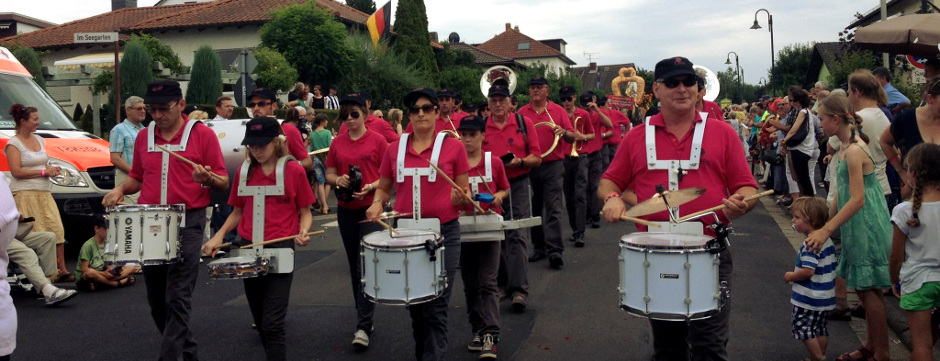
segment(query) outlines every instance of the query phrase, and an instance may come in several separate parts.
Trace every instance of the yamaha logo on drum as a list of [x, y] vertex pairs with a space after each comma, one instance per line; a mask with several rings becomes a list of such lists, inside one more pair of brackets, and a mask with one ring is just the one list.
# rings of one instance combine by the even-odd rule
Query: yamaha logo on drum
[[133, 220], [129, 217], [125, 218], [124, 237], [124, 254], [130, 254], [132, 251], [133, 228], [132, 226]]
[[661, 273], [660, 276], [661, 279], [679, 279], [679, 275], [677, 274], [667, 274]]
[[388, 269], [387, 268], [386, 273], [391, 274], [401, 274], [401, 271], [399, 270], [394, 270]]

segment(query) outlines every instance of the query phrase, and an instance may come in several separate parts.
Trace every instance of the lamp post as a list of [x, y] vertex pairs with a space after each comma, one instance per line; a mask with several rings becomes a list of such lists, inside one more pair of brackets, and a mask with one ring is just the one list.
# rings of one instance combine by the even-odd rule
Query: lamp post
[[773, 38], [773, 24], [772, 15], [765, 9], [760, 9], [755, 12], [755, 17], [754, 22], [750, 29], [759, 29], [763, 28], [759, 24], [757, 18], [758, 13], [762, 11], [767, 14], [769, 30], [770, 34], [772, 63], [771, 64], [771, 80], [773, 79], [774, 69], [774, 64], [775, 56]]
[[737, 52], [732, 51], [727, 54], [726, 62], [726, 66], [731, 64], [730, 59], [730, 55], [733, 54], [735, 55], [735, 62], [737, 78], [737, 96], [740, 96], [741, 88], [741, 71], [739, 63], [739, 59], [738, 54], [735, 53]]

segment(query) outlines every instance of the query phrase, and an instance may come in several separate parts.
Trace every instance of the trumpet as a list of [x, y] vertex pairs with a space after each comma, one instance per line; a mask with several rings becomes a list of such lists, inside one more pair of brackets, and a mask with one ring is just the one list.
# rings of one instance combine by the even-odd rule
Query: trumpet
[[[575, 140], [572, 144], [572, 149], [569, 155], [571, 157], [578, 157], [579, 155], [578, 151], [583, 149], [583, 145], [584, 141], [579, 141]], [[573, 128], [576, 132], [578, 129], [578, 125], [580, 121], [583, 121], [582, 117], [578, 116], [573, 121]]]

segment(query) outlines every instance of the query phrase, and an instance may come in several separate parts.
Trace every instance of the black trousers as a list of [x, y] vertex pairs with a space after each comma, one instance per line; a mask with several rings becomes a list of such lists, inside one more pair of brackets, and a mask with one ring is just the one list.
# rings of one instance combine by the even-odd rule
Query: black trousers
[[[526, 229], [505, 230], [506, 238], [502, 245], [501, 259], [498, 277], [499, 285], [504, 287], [509, 296], [517, 292], [527, 297], [529, 284], [527, 276], [528, 258], [528, 250], [530, 239], [530, 230]], [[510, 207], [505, 208], [504, 218], [508, 220], [517, 220], [531, 217], [530, 209], [531, 205], [529, 192], [530, 182], [528, 174], [510, 180], [510, 194], [511, 202]]]
[[810, 180], [809, 162], [812, 157], [797, 150], [790, 150], [788, 159], [791, 161], [792, 169], [792, 175], [795, 177], [801, 194], [805, 196], [813, 197], [815, 194], [815, 189], [812, 178]]
[[563, 184], [564, 190], [565, 204], [568, 215], [569, 225], [572, 231], [572, 239], [583, 239], [585, 230], [587, 211], [588, 173], [588, 157], [585, 155], [577, 157], [566, 157], [564, 164], [565, 171]]
[[198, 360], [196, 343], [189, 326], [193, 290], [197, 281], [203, 236], [206, 223], [205, 208], [186, 210], [186, 225], [179, 230], [181, 261], [171, 264], [144, 266], [143, 269], [148, 301], [155, 324], [162, 335], [159, 360], [163, 361], [176, 360]]
[[247, 278], [243, 280], [245, 292], [251, 313], [261, 339], [264, 348], [267, 361], [281, 361], [286, 360], [286, 339], [285, 322], [288, 306], [293, 276], [293, 272], [280, 274], [267, 274], [261, 277]]
[[602, 207], [601, 199], [598, 199], [597, 192], [600, 179], [603, 173], [603, 160], [601, 159], [603, 152], [601, 151], [597, 151], [588, 155], [588, 180], [586, 220], [591, 223], [599, 223], [600, 219], [600, 214]]
[[446, 360], [448, 337], [447, 339], [448, 321], [448, 306], [460, 260], [461, 247], [459, 223], [456, 219], [441, 225], [441, 229], [445, 250], [444, 264], [447, 277], [447, 284], [441, 296], [428, 302], [408, 306], [412, 322], [413, 336], [415, 343], [415, 352], [416, 360], [423, 361], [442, 361]]
[[499, 265], [501, 241], [483, 241], [481, 242], [465, 242], [461, 244], [461, 276], [463, 281], [469, 321], [473, 332], [481, 336], [487, 334], [498, 336], [500, 327], [498, 290], [496, 281]]
[[365, 213], [368, 207], [360, 209], [349, 209], [337, 207], [337, 220], [348, 263], [351, 283], [357, 314], [357, 330], [364, 330], [368, 335], [372, 333], [375, 305], [368, 300], [362, 290], [362, 284], [360, 246], [362, 238], [368, 234], [383, 229], [378, 224], [370, 223], [358, 223], [366, 218]]
[[534, 215], [542, 217], [542, 226], [532, 228], [531, 233], [532, 237], [533, 253], [540, 254], [561, 254], [564, 249], [561, 233], [562, 229], [561, 224], [563, 201], [564, 163], [560, 160], [545, 163], [531, 170], [530, 177], [533, 189], [532, 206]]

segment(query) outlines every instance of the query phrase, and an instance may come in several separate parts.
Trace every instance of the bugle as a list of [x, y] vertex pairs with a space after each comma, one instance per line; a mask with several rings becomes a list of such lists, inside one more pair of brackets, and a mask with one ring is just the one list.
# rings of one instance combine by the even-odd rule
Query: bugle
[[[569, 155], [571, 157], [578, 157], [579, 155], [578, 151], [583, 147], [584, 141], [579, 141], [575, 140], [572, 144], [572, 149]], [[583, 117], [577, 116], [573, 121], [573, 128], [577, 133], [578, 127], [579, 122], [583, 121]]]

